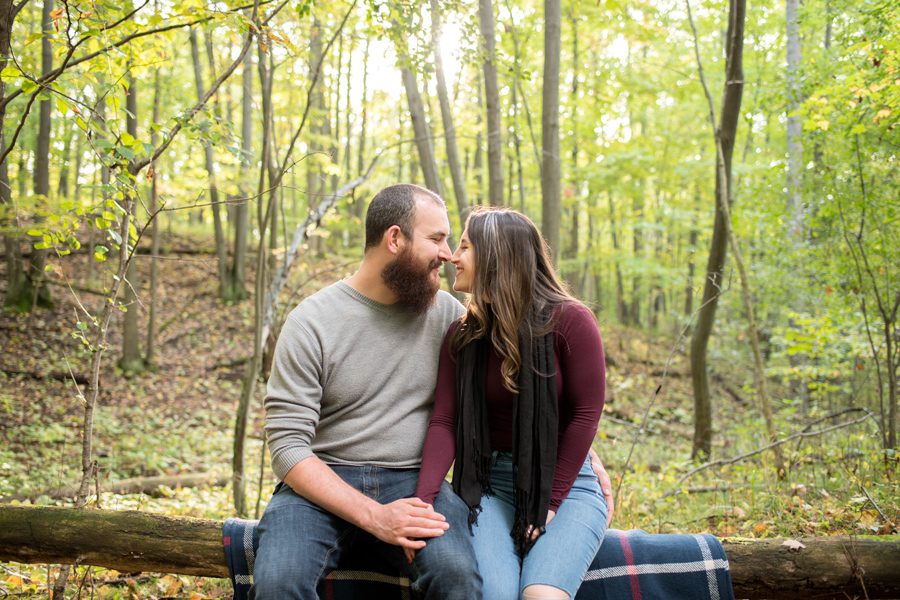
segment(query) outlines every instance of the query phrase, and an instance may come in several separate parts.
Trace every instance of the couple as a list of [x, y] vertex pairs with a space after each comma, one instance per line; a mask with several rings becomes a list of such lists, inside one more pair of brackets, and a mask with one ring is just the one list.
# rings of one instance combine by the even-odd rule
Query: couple
[[[566, 293], [553, 270], [543, 239], [528, 217], [503, 209], [478, 209], [469, 216], [458, 249], [451, 255], [448, 243], [450, 227], [444, 200], [430, 191], [407, 183], [384, 188], [371, 202], [366, 217], [365, 256], [356, 274], [309, 297], [290, 313], [279, 336], [265, 402], [267, 442], [278, 484], [260, 522], [260, 541], [251, 596], [258, 599], [315, 598], [317, 584], [351, 552], [377, 551], [411, 575], [413, 589], [429, 598], [572, 598], [600, 545], [607, 522], [607, 505], [587, 457], [605, 398], [603, 350], [592, 313]], [[454, 289], [470, 294], [465, 307], [439, 288], [439, 268], [448, 259], [458, 268]], [[443, 480], [453, 463], [452, 488]]]

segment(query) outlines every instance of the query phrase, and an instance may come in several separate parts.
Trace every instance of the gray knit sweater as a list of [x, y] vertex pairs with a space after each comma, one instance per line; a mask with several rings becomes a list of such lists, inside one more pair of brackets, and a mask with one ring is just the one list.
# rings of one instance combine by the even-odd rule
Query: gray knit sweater
[[424, 315], [416, 316], [405, 308], [377, 303], [340, 281], [303, 300], [287, 317], [278, 339], [265, 400], [265, 428], [274, 472], [281, 480], [293, 466], [313, 453], [326, 463], [391, 467], [419, 467], [422, 447], [432, 407], [440, 343], [450, 323], [464, 312], [462, 306], [449, 294], [440, 290], [434, 304]]

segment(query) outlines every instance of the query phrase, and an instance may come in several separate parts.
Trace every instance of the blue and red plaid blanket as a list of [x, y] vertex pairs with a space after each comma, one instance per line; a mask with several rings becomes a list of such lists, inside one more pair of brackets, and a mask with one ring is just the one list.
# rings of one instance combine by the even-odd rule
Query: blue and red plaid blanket
[[[719, 539], [709, 534], [651, 534], [638, 530], [623, 531], [611, 529], [607, 532], [600, 550], [594, 560], [577, 595], [576, 600], [632, 599], [637, 600], [689, 599], [694, 600], [734, 600], [728, 561]], [[321, 597], [334, 600], [362, 598], [406, 599], [410, 597], [408, 578], [390, 571], [376, 556], [360, 558], [361, 563], [343, 565], [328, 576], [320, 591]], [[258, 543], [257, 520], [227, 519], [223, 529], [224, 550], [236, 600], [247, 600], [252, 582], [253, 567]]]

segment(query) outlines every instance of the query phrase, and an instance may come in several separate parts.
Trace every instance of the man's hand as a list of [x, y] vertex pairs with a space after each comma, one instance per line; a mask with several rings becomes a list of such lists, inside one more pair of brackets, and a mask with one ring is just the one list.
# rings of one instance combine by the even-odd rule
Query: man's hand
[[364, 528], [382, 541], [402, 547], [409, 561], [411, 555], [410, 551], [418, 550], [425, 547], [426, 543], [422, 538], [430, 538], [441, 536], [450, 527], [444, 516], [434, 510], [432, 506], [417, 498], [403, 498], [385, 505], [379, 505], [374, 511], [371, 518]]
[[610, 478], [596, 452], [591, 447], [589, 454], [592, 469], [597, 477], [598, 481], [607, 504], [608, 511], [607, 524], [607, 528], [611, 523], [615, 507], [612, 490], [612, 486]]

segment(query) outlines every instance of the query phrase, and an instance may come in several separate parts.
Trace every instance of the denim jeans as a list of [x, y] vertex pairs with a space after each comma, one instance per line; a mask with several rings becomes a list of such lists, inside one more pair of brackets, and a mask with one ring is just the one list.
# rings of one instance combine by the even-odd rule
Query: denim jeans
[[480, 572], [484, 574], [484, 600], [517, 600], [526, 586], [534, 584], [550, 585], [567, 592], [570, 598], [574, 598], [585, 574], [600, 547], [606, 529], [607, 507], [596, 477], [586, 459], [566, 499], [562, 502], [556, 515], [522, 561], [521, 565], [510, 533], [514, 516], [514, 490], [513, 467], [510, 453], [497, 452], [491, 475], [492, 495], [484, 495], [481, 500], [482, 510], [473, 529], [474, 535], [473, 542]]
[[[317, 588], [327, 574], [355, 552], [376, 552], [400, 573], [406, 573], [412, 580], [411, 590], [428, 599], [481, 599], [481, 582], [467, 525], [468, 508], [445, 482], [433, 506], [446, 517], [450, 527], [443, 535], [428, 540], [425, 548], [417, 552], [413, 566], [407, 563], [400, 547], [388, 544], [299, 496], [287, 485], [279, 484], [259, 523], [260, 540], [254, 571], [254, 583], [250, 597], [258, 600], [317, 599]], [[414, 495], [419, 469], [392, 469], [369, 466], [332, 466], [335, 472], [352, 487], [382, 504]]]

